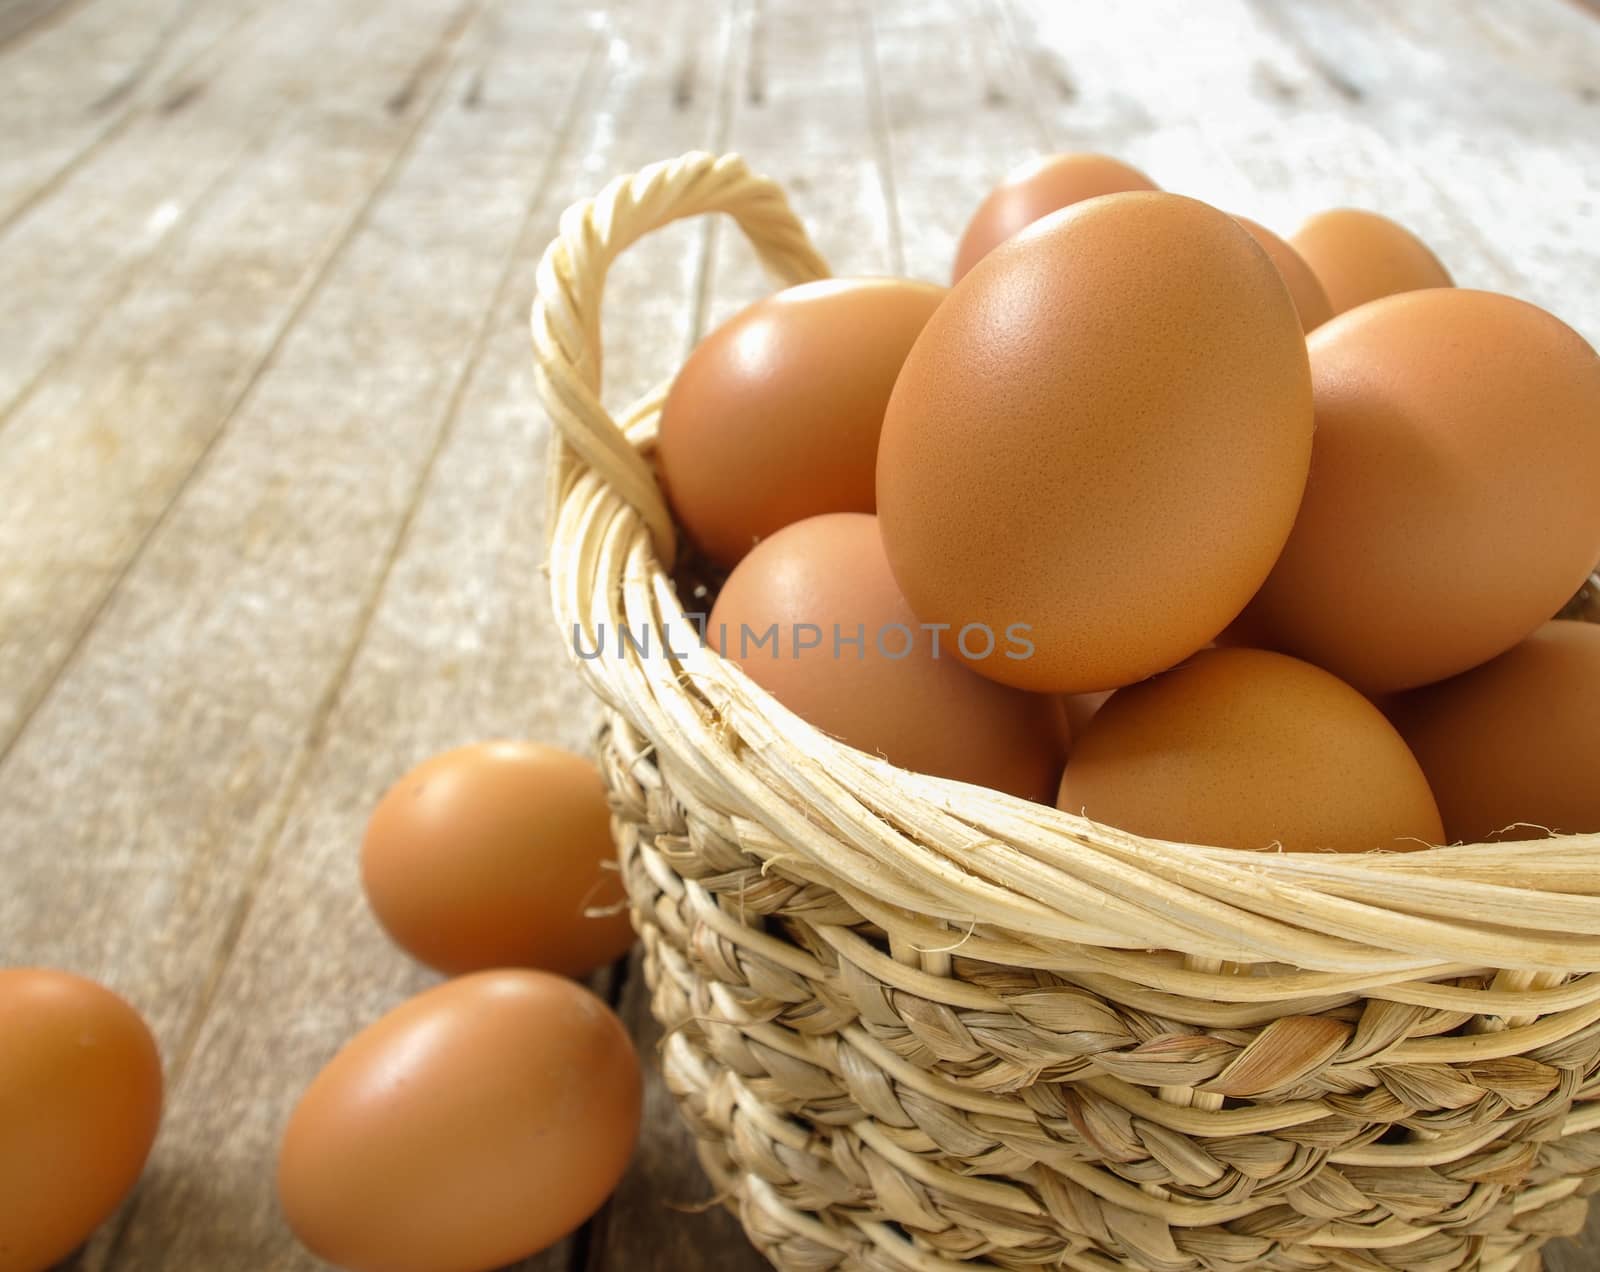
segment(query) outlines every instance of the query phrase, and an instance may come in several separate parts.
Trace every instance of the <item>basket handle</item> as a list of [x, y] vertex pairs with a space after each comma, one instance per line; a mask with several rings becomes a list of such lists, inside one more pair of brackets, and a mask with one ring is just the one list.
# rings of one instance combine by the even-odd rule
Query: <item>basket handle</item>
[[[825, 277], [830, 273], [778, 185], [751, 171], [740, 156], [692, 152], [613, 180], [598, 196], [574, 204], [562, 215], [559, 234], [541, 258], [531, 316], [538, 393], [558, 430], [558, 446], [552, 457], [552, 480], [559, 487], [577, 459], [596, 473], [641, 516], [651, 534], [660, 560], [669, 567], [674, 559], [676, 536], [665, 498], [650, 466], [601, 402], [600, 306], [609, 266], [623, 250], [651, 231], [681, 219], [719, 211], [733, 216], [768, 269], [787, 285]], [[552, 517], [559, 501], [550, 499]]]

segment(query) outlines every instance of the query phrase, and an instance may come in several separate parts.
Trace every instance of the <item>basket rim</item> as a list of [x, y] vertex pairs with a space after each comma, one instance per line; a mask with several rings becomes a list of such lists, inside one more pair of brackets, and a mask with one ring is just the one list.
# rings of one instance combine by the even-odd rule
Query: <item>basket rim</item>
[[[903, 770], [848, 746], [801, 720], [753, 683], [736, 664], [691, 641], [675, 658], [642, 658], [637, 650], [586, 660], [563, 638], [566, 658], [596, 695], [648, 739], [689, 811], [780, 871], [833, 889], [889, 932], [899, 954], [936, 966], [956, 950], [978, 957], [1049, 953], [1057, 947], [1175, 951], [1208, 975], [1216, 961], [1360, 977], [1436, 978], [1489, 969], [1511, 974], [1507, 990], [1536, 989], [1570, 974], [1600, 970], [1600, 833], [1360, 854], [1256, 852], [1144, 838], [999, 792]], [[600, 194], [569, 207], [539, 266], [532, 322], [537, 387], [551, 418], [546, 566], [558, 628], [590, 638], [619, 624], [680, 632], [690, 627], [667, 566], [675, 551], [676, 532], [648, 459], [667, 385], [658, 386], [614, 419], [601, 403], [599, 311], [607, 271], [617, 255], [644, 234], [683, 217], [720, 212], [734, 216], [771, 272], [786, 285], [828, 274], [778, 185], [752, 172], [738, 156], [693, 152], [615, 179]]]

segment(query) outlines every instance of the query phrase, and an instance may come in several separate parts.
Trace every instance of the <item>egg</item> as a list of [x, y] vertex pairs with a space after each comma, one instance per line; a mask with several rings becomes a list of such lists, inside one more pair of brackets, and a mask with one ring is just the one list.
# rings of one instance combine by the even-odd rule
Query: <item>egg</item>
[[1535, 837], [1546, 830], [1561, 834], [1600, 833], [1600, 626], [1576, 621], [1552, 621], [1492, 661], [1454, 678], [1400, 695], [1389, 704], [1389, 714], [1415, 753], [1437, 797], [1446, 835], [1453, 841], [1474, 842]]
[[1397, 732], [1372, 703], [1325, 671], [1286, 656], [1264, 651], [1230, 648], [1204, 651], [1159, 677], [1116, 691], [1077, 740], [1059, 788], [1058, 807], [1145, 837], [1257, 850], [1280, 846], [1287, 851], [1402, 851], [1443, 842], [1439, 814], [1422, 770]]
[[1315, 386], [1317, 431], [1310, 477], [1292, 536], [1242, 624], [1259, 642], [1317, 663], [1371, 695], [1406, 689], [1459, 673], [1505, 651], [1547, 620], [1575, 593], [1600, 555], [1600, 360], [1581, 336], [1553, 316], [1525, 302], [1478, 290], [1441, 289], [1390, 296], [1337, 317], [1308, 337]]
[[1269, 229], [1245, 217], [1235, 216], [1236, 220], [1247, 230], [1277, 268], [1289, 291], [1304, 330], [1309, 332], [1333, 316], [1333, 309], [1325, 291], [1310, 267], [1295, 249]]
[[553, 747], [509, 739], [462, 747], [431, 758], [406, 774], [385, 794], [370, 819], [361, 849], [362, 882], [373, 911], [392, 938], [419, 960], [447, 974], [524, 965], [578, 977], [618, 959], [634, 940], [614, 856], [606, 792], [593, 762]]
[[0, 1272], [37, 1272], [65, 1258], [115, 1211], [138, 1180], [157, 1133], [163, 1098], [161, 1062], [154, 1039], [141, 1017], [125, 1000], [95, 982], [61, 971], [33, 968], [0, 969]]
[[750, 306], [713, 332], [693, 350], [672, 385], [661, 414], [657, 455], [660, 475], [676, 518], [703, 553], [720, 566], [731, 567], [758, 541], [793, 521], [831, 512], [873, 512], [875, 507], [875, 456], [886, 403], [908, 349], [946, 293], [940, 286], [900, 278], [826, 280], [793, 287]]
[[1144, 173], [1116, 159], [1096, 153], [1070, 153], [1044, 157], [1016, 168], [984, 199], [966, 227], [958, 248], [952, 281], [960, 281], [991, 249], [1042, 217], [1082, 201], [1102, 195], [1130, 191], [1152, 191], [1158, 188]]
[[1430, 249], [1409, 230], [1379, 213], [1343, 207], [1314, 215], [1290, 236], [1289, 243], [1318, 278], [1335, 315], [1381, 297], [1408, 291], [1452, 286], [1452, 278]]
[[1065, 696], [1062, 700], [1070, 732], [1073, 737], [1081, 736], [1100, 709], [1111, 696], [1113, 691], [1097, 691], [1093, 692]]
[[[831, 514], [789, 526], [758, 546], [729, 576], [706, 625], [707, 642], [740, 665], [754, 681], [803, 719], [858, 749], [882, 756], [902, 768], [986, 786], [1032, 800], [1049, 802], [1066, 755], [1068, 732], [1060, 702], [1006, 688], [969, 671], [957, 655], [961, 640], [975, 654], [987, 641], [984, 634], [924, 628], [904, 601], [889, 570], [874, 517], [862, 514]], [[1010, 649], [1002, 633], [988, 656], [1000, 659]]]
[[541, 971], [498, 971], [473, 974], [429, 990], [400, 1005], [350, 1040], [308, 1087], [286, 1124], [277, 1167], [277, 1193], [289, 1226], [312, 1254], [351, 1272], [480, 1272], [516, 1261], [556, 1243], [592, 1215], [615, 1187], [630, 1158], [639, 1127], [641, 1092], [638, 1060], [622, 1024], [601, 1001], [575, 982]]
[[1170, 667], [1219, 634], [1257, 591], [1289, 533], [1305, 482], [1311, 447], [1311, 389], [1304, 334], [1285, 284], [1269, 258], [1233, 218], [1195, 200], [1164, 193], [1123, 193], [1088, 201], [1045, 219], [995, 250], [953, 289], [910, 353], [886, 412], [878, 466], [879, 519], [892, 571], [914, 613], [923, 621], [1024, 630], [1032, 655], [974, 663], [982, 674], [1023, 689], [1071, 693], [1112, 689]]

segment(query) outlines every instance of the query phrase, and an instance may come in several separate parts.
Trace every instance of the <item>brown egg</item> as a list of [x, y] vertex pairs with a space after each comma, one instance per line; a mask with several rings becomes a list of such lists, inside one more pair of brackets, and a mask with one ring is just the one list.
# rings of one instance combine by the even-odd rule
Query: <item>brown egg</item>
[[[1068, 731], [1059, 701], [1006, 688], [972, 673], [955, 654], [962, 639], [974, 654], [985, 642], [981, 633], [931, 630], [920, 625], [893, 581], [873, 516], [837, 513], [792, 525], [757, 547], [734, 571], [721, 592], [707, 625], [707, 643], [741, 665], [751, 678], [803, 719], [858, 749], [883, 756], [900, 767], [990, 787], [1029, 799], [1049, 802], [1066, 755]], [[989, 657], [1003, 657], [1007, 646], [1002, 635]], [[775, 626], [776, 638], [758, 645], [758, 638]]]
[[1234, 217], [1252, 236], [1278, 269], [1293, 299], [1303, 330], [1309, 332], [1333, 316], [1333, 310], [1326, 293], [1310, 267], [1294, 248], [1269, 229], [1245, 217]]
[[1421, 769], [1397, 732], [1364, 697], [1326, 672], [1284, 655], [1247, 649], [1207, 650], [1160, 676], [1116, 692], [1077, 741], [1059, 790], [1058, 807], [1146, 837], [1245, 849], [1359, 852], [1381, 848], [1400, 852], [1442, 842], [1439, 815]]
[[1040, 158], [1016, 169], [982, 201], [967, 227], [959, 244], [952, 282], [958, 282], [997, 245], [1044, 216], [1093, 197], [1126, 191], [1151, 191], [1159, 189], [1144, 173], [1118, 160], [1096, 153], [1071, 153]]
[[1574, 594], [1600, 554], [1600, 360], [1579, 334], [1546, 312], [1507, 296], [1442, 288], [1388, 297], [1341, 316], [1313, 332], [1308, 341], [1315, 383], [1317, 432], [1310, 478], [1294, 532], [1243, 624], [1266, 644], [1320, 664], [1370, 695], [1407, 688], [1454, 675], [1505, 651], [1549, 618]]
[[417, 766], [391, 788], [373, 812], [362, 846], [362, 880], [374, 912], [393, 939], [415, 957], [448, 975], [495, 967], [528, 966], [578, 977], [619, 958], [634, 940], [614, 859], [606, 793], [594, 763], [565, 751], [529, 742], [497, 741], [450, 750]]
[[0, 1272], [37, 1272], [65, 1258], [113, 1213], [138, 1180], [160, 1124], [163, 1089], [161, 1061], [149, 1029], [128, 1002], [93, 981], [53, 969], [0, 969]]
[[1369, 211], [1342, 207], [1312, 216], [1288, 240], [1319, 280], [1335, 315], [1381, 297], [1408, 291], [1452, 286], [1454, 281], [1435, 255], [1411, 232], [1390, 219]]
[[1265, 577], [1289, 532], [1304, 484], [1311, 446], [1311, 396], [1304, 335], [1287, 289], [1271, 261], [1233, 218], [1197, 201], [1164, 193], [1126, 193], [1093, 200], [1054, 215], [999, 247], [954, 288], [909, 355], [886, 415], [878, 468], [879, 519], [893, 572], [914, 612], [924, 621], [983, 625], [1000, 634], [1017, 625], [1034, 648], [1029, 658], [991, 658], [975, 666], [987, 677], [1034, 691], [1079, 692], [1115, 688], [1168, 668], [1215, 637], [1237, 614]]
[[712, 561], [731, 567], [759, 540], [794, 521], [829, 512], [874, 512], [875, 457], [885, 406], [908, 349], [947, 291], [936, 285], [899, 278], [825, 280], [791, 288], [754, 304], [711, 333], [689, 356], [672, 386], [661, 416], [658, 455], [660, 473], [675, 514], [692, 540]]
[[1568, 834], [1600, 832], [1600, 626], [1574, 620], [1549, 622], [1500, 657], [1457, 677], [1398, 696], [1389, 705], [1390, 715], [1422, 765], [1438, 801], [1446, 834], [1452, 841], [1473, 842], [1537, 837], [1543, 829]]
[[1097, 691], [1082, 694], [1066, 695], [1062, 700], [1071, 736], [1075, 738], [1081, 736], [1100, 709], [1112, 695], [1113, 691]]
[[622, 1025], [605, 1004], [577, 983], [547, 973], [497, 970], [453, 980], [403, 1003], [352, 1039], [308, 1087], [288, 1122], [278, 1161], [277, 1194], [291, 1229], [313, 1254], [351, 1272], [477, 1272], [511, 1263], [552, 1245], [584, 1222], [612, 1192], [632, 1154], [641, 1114], [638, 1058]]

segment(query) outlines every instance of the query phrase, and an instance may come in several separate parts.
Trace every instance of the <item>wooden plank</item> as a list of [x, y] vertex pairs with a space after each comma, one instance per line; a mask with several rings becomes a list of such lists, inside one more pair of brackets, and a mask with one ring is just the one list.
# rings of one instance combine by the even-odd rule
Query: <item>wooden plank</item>
[[[504, 207], [487, 200], [448, 220], [437, 215], [450, 193], [424, 183], [367, 215], [362, 250], [340, 258], [307, 308], [295, 340], [281, 347], [271, 390], [260, 382], [226, 443], [212, 452], [206, 479], [191, 486], [115, 599], [104, 630], [0, 769], [0, 787], [27, 792], [6, 806], [11, 841], [45, 845], [10, 873], [0, 900], [0, 958], [18, 950], [130, 982], [152, 963], [180, 982], [200, 945], [163, 946], [160, 927], [139, 928], [138, 907], [172, 914], [217, 898], [190, 891], [213, 862], [238, 851], [222, 830], [248, 829], [285, 758], [276, 751], [278, 716], [307, 691], [300, 684], [311, 663], [263, 666], [258, 654], [271, 650], [273, 607], [281, 588], [321, 600], [317, 585], [334, 581], [323, 537], [342, 528], [338, 514], [315, 519], [329, 502], [343, 507], [375, 490], [396, 503], [409, 459], [425, 449], [434, 432], [402, 412], [426, 404], [448, 368], [433, 368], [428, 358], [450, 353], [451, 321], [468, 324], [472, 298], [451, 304], [426, 270], [461, 263], [445, 252], [455, 220], [489, 238]], [[122, 771], [118, 798], [80, 800], [59, 761], [73, 755], [91, 771]], [[341, 458], [344, 450], [400, 451], [394, 462], [370, 464], [371, 484], [321, 466], [317, 457]], [[318, 569], [293, 577], [272, 572], [309, 537], [317, 538]], [[408, 146], [445, 81], [440, 66], [428, 78], [403, 145]], [[350, 372], [349, 363], [391, 336], [396, 363]], [[396, 269], [394, 243], [409, 241], [419, 252], [440, 249], [441, 263], [417, 257]], [[407, 81], [377, 58], [370, 73], [390, 93]], [[495, 175], [468, 167], [466, 193], [482, 196]], [[224, 743], [219, 751], [185, 743], [190, 724]], [[324, 121], [328, 146], [346, 144], [337, 114]], [[419, 45], [439, 47], [440, 31], [432, 21], [417, 33]], [[393, 524], [405, 509], [388, 515], [385, 500], [374, 498], [370, 512]], [[129, 925], [95, 926], [96, 914], [117, 914]], [[299, 620], [315, 628], [324, 625], [309, 604]], [[363, 388], [371, 394], [372, 417], [358, 415]], [[160, 1026], [187, 1009], [175, 997]], [[81, 926], [64, 931], [60, 914], [81, 916]], [[461, 145], [430, 135], [433, 148]], [[208, 665], [225, 684], [205, 680]], [[189, 801], [203, 789], [212, 803]]]
[[[391, 233], [403, 218], [439, 219], [460, 200], [483, 201], [489, 191], [461, 187], [464, 165], [495, 166], [523, 208], [515, 240], [493, 256], [500, 272], [492, 284], [474, 280], [478, 265], [434, 251], [421, 260], [455, 266], [460, 303], [492, 295], [474, 354], [458, 368], [441, 442], [381, 577], [368, 584], [367, 619], [340, 634], [350, 644], [325, 693], [329, 707], [267, 820], [249, 900], [167, 1116], [167, 1134], [178, 1148], [158, 1160], [114, 1267], [239, 1266], [268, 1270], [313, 1266], [280, 1225], [267, 1187], [282, 1120], [307, 1081], [351, 1032], [433, 979], [391, 947], [367, 914], [356, 877], [355, 852], [367, 812], [386, 785], [410, 764], [432, 751], [483, 736], [526, 733], [579, 749], [589, 744], [594, 708], [564, 663], [541, 583], [545, 421], [533, 406], [525, 317], [538, 257], [566, 203], [596, 190], [610, 175], [709, 136], [726, 27], [686, 0], [621, 14], [595, 35], [569, 18], [510, 8], [492, 34], [493, 59], [456, 77], [462, 96], [412, 163], [419, 190], [385, 225]], [[684, 346], [701, 230], [687, 226], [640, 246], [619, 267], [609, 291], [609, 388], [615, 397], [643, 389]], [[583, 60], [576, 41], [593, 41], [599, 54], [576, 101], [561, 101], [571, 83], [525, 73], [536, 54], [576, 66]], [[345, 363], [345, 373], [408, 377], [412, 350], [363, 344], [370, 372]], [[552, 141], [542, 165], [526, 155], [527, 122], [537, 118]], [[570, 1243], [524, 1265], [544, 1272], [566, 1267], [581, 1249]], [[374, 266], [388, 258], [379, 235], [369, 253]], [[281, 363], [262, 387], [290, 373]]]
[[[535, 103], [517, 95], [485, 139], [485, 91], [471, 92], [478, 65], [452, 71], [464, 24], [429, 20], [386, 33], [391, 51], [419, 37], [435, 51], [392, 78], [389, 57], [368, 58], [375, 110], [404, 93], [415, 152], [367, 213], [354, 241], [334, 264], [225, 437], [152, 539], [69, 674], [0, 769], [0, 789], [23, 791], [8, 807], [8, 842], [42, 845], [11, 872], [0, 900], [0, 949], [100, 976], [143, 1006], [159, 1037], [175, 1084], [210, 990], [216, 954], [236, 933], [239, 907], [308, 737], [314, 732], [435, 446], [525, 208], [528, 186], [548, 134], [526, 131], [527, 119], [559, 113], [597, 36], [570, 14], [540, 6], [537, 36], [513, 22], [524, 59], [536, 48], [558, 70], [527, 81], [543, 87]], [[221, 1197], [222, 1179], [184, 1175], [184, 1144], [158, 1148], [151, 1181], [177, 1174]], [[323, 121], [324, 157], [350, 142], [348, 120], [338, 113]], [[115, 790], [83, 801], [78, 784], [92, 772], [124, 774]], [[202, 1258], [195, 1262], [133, 1247], [158, 1266], [225, 1266]], [[251, 1106], [249, 1087], [239, 1086], [232, 1107]], [[207, 1230], [196, 1223], [186, 1239], [201, 1245]]]
[[1478, 3], [1440, 6], [1422, 25], [1408, 8], [1356, 0], [1339, 0], [1332, 4], [1282, 10], [1283, 28], [1303, 47], [1318, 46], [1347, 66], [1359, 67], [1368, 95], [1361, 110], [1427, 182], [1442, 193], [1507, 269], [1505, 289], [1550, 309], [1600, 343], [1600, 259], [1596, 258], [1594, 208], [1600, 199], [1600, 106], [1583, 98], [1590, 83], [1600, 86], [1600, 27], [1557, 0], [1529, 0], [1509, 22], [1502, 6]]
[[[880, 77], [886, 148], [894, 171], [898, 213], [908, 273], [944, 284], [949, 282], [956, 242], [979, 201], [1016, 163], [1049, 148], [1049, 135], [1032, 96], [1021, 87], [1005, 48], [984, 19], [992, 15], [961, 0], [892, 0], [871, 5], [870, 36]], [[953, 44], [927, 39], [929, 25], [963, 31], [963, 38]]]
[[[1134, 103], [1147, 124], [1123, 150], [1163, 186], [1250, 216], [1286, 233], [1312, 211], [1341, 204], [1379, 205], [1432, 243], [1464, 283], [1504, 290], [1516, 278], [1466, 216], [1365, 116], [1366, 91], [1324, 43], [1307, 48], [1284, 33], [1281, 6], [1220, 3], [1208, 9], [1206, 23], [1185, 23], [1183, 5], [1169, 0], [1128, 9], [1115, 28], [1067, 21], [1065, 13], [1039, 0], [1021, 0], [1013, 5], [1017, 38], [1030, 47], [1049, 49], [1055, 61], [1069, 68], [1082, 98], [1111, 97]], [[1063, 130], [1070, 124], [1077, 102], [1050, 102], [1049, 115]]]
[[79, 0], [12, 0], [0, 7], [0, 50], [49, 25], [77, 7]]
[[[614, 17], [611, 96], [616, 103], [581, 144], [582, 163], [563, 172], [557, 183], [562, 205], [597, 193], [611, 177], [693, 149], [717, 149], [725, 138], [726, 116], [734, 89], [731, 56], [741, 0], [719, 0], [713, 6], [688, 0], [669, 0], [657, 18], [645, 22], [635, 6], [619, 7]], [[607, 284], [604, 320], [604, 397], [616, 409], [632, 402], [676, 371], [692, 345], [694, 297], [702, 285], [705, 258], [715, 222], [704, 220], [676, 224], [632, 247], [616, 266]], [[531, 364], [525, 344], [514, 344], [508, 331], [502, 351], [515, 393], [492, 410], [532, 400]], [[526, 309], [534, 294], [533, 266], [556, 229], [555, 219], [547, 218], [515, 289], [519, 305], [514, 335], [524, 338]], [[543, 472], [544, 421], [541, 416], [535, 447], [539, 473]], [[548, 615], [542, 590], [538, 598], [540, 615]], [[593, 722], [587, 698], [585, 722]]]
[[156, 101], [158, 109], [172, 109], [173, 98], [159, 95], [169, 77], [194, 70], [196, 77], [185, 82], [192, 89], [201, 83], [198, 73], [226, 38], [239, 35], [261, 7], [261, 0], [244, 0], [226, 5], [189, 3], [185, 0], [125, 0], [119, 4], [58, 3], [9, 45], [0, 32], [0, 70], [8, 89], [0, 98], [0, 135], [8, 139], [0, 155], [0, 233], [75, 168], [125, 127], [138, 109]]
[[[740, 7], [738, 39], [719, 148], [738, 150], [758, 168], [783, 182], [822, 250], [839, 274], [904, 272], [897, 222], [892, 217], [894, 181], [883, 144], [883, 109], [867, 16], [856, 2], [785, 1]], [[711, 1272], [754, 1272], [769, 1265], [747, 1241], [736, 1219], [716, 1203], [695, 1158], [692, 1137], [651, 1063], [640, 1149], [612, 1200], [595, 1224], [587, 1262], [588, 1272], [677, 1272], [688, 1267]], [[720, 321], [772, 289], [736, 232], [723, 225], [705, 278], [697, 325]], [[656, 1054], [661, 1034], [649, 1011], [649, 994], [636, 956], [619, 1009], [647, 1058]]]
[[[781, 182], [835, 274], [885, 274], [903, 271], [897, 225], [889, 214], [890, 184], [874, 141], [875, 91], [869, 80], [870, 53], [863, 40], [867, 20], [858, 0], [766, 0], [746, 10], [747, 37], [742, 41], [726, 145], [749, 159], [753, 166]], [[710, 328], [773, 289], [739, 235], [719, 229], [706, 285], [701, 330]]]
[[[0, 553], [11, 563], [0, 591], [0, 755], [11, 742], [70, 655], [147, 535], [223, 430], [343, 243], [415, 125], [410, 111], [395, 115], [384, 106], [439, 44], [441, 23], [435, 0], [346, 10], [349, 25], [340, 39], [325, 41], [313, 23], [306, 36], [324, 44], [316, 80], [301, 81], [315, 97], [287, 110], [249, 162], [236, 168], [177, 232], [152, 268], [108, 306], [18, 407], [0, 435]], [[123, 145], [125, 164], [140, 164], [166, 143], [157, 127], [134, 154], [132, 136]], [[370, 60], [362, 50], [387, 32], [385, 57]]]
[[1542, 0], [1513, 7], [1495, 4], [1490, 0], [1466, 0], [1462, 6], [1469, 20], [1480, 27], [1505, 59], [1516, 63], [1528, 75], [1563, 87], [1578, 104], [1591, 107], [1600, 104], [1600, 66], [1594, 59], [1594, 42], [1600, 38], [1600, 6], [1579, 0]]
[[[365, 81], [353, 69], [405, 75], [397, 61], [413, 55], [414, 39], [374, 44], [374, 13], [382, 9], [370, 0], [335, 6], [273, 6], [246, 32], [248, 55], [235, 66], [221, 54], [188, 71], [182, 83], [161, 81], [172, 94], [205, 83], [172, 111], [134, 111], [128, 125], [28, 208], [0, 239], [0, 276], [7, 279], [8, 303], [0, 313], [0, 431], [26, 396], [46, 379], [54, 360], [82, 339], [136, 280], [161, 260], [160, 254], [187, 220], [214, 198], [232, 172], [251, 160], [258, 145], [302, 113], [296, 107], [328, 87], [354, 89]], [[451, 9], [439, 0], [432, 7], [442, 24]]]

